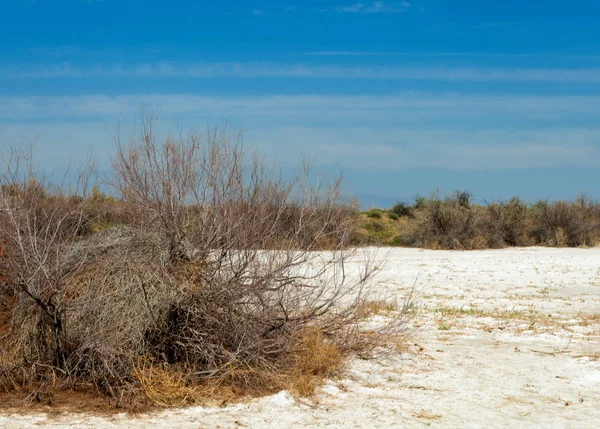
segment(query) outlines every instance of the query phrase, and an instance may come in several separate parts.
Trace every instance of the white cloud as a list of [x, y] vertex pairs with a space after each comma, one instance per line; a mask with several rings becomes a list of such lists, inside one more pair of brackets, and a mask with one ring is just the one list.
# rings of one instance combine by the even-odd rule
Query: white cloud
[[251, 78], [266, 77], [298, 78], [359, 79], [420, 80], [455, 81], [527, 81], [600, 82], [600, 68], [579, 68], [575, 69], [561, 68], [475, 68], [429, 67], [415, 68], [407, 67], [363, 66], [314, 66], [302, 64], [284, 64], [255, 62], [241, 63], [237, 62], [217, 63], [183, 63], [159, 62], [128, 65], [121, 64], [86, 66], [78, 66], [71, 63], [37, 66], [3, 67], [0, 71], [0, 76], [9, 79], [59, 78], [124, 78], [129, 77], [152, 78], [192, 78], [203, 79], [219, 77]]
[[260, 9], [253, 9], [252, 12], [253, 15], [259, 16], [263, 16], [265, 13], [265, 11]]
[[362, 12], [364, 8], [364, 4], [352, 4], [354, 5], [345, 6], [341, 6], [335, 7], [335, 10], [340, 12], [344, 12], [355, 13]]
[[338, 12], [351, 13], [387, 13], [404, 12], [410, 7], [410, 3], [406, 2], [403, 2], [396, 6], [392, 6], [387, 4], [382, 1], [376, 1], [369, 4], [359, 3], [343, 6], [334, 7], [334, 10]]

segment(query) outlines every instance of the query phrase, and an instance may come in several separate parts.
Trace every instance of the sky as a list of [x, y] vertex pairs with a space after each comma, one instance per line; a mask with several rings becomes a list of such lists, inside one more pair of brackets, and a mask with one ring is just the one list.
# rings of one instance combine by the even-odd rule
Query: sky
[[36, 140], [38, 157], [46, 168], [57, 168], [68, 160], [81, 161], [91, 150], [105, 166], [113, 143], [111, 136], [120, 120], [127, 124], [142, 105], [160, 113], [162, 132], [184, 129], [204, 129], [208, 123], [226, 124], [229, 130], [243, 130], [246, 146], [291, 170], [303, 154], [329, 173], [344, 173], [347, 194], [359, 197], [365, 206], [390, 204], [434, 191], [470, 190], [480, 202], [519, 196], [528, 199], [569, 199], [581, 193], [600, 199], [600, 2], [589, 0], [558, 1], [554, 0], [412, 0], [400, 1], [310, 0], [269, 1], [251, 0], [4, 0], [0, 6], [0, 145], [6, 147]]

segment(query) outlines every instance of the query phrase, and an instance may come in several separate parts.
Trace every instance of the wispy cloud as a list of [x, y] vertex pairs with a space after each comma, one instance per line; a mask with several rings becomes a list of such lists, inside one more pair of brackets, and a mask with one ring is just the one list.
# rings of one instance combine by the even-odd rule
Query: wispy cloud
[[301, 64], [254, 63], [194, 63], [190, 64], [166, 62], [159, 63], [98, 65], [94, 66], [79, 66], [69, 63], [39, 66], [6, 67], [0, 70], [0, 77], [7, 79], [60, 78], [125, 78], [129, 77], [148, 78], [196, 78], [201, 79], [223, 77], [248, 78], [273, 77], [286, 78], [339, 79], [366, 79], [452, 81], [513, 81], [600, 82], [600, 68], [479, 68], [425, 67], [420, 68], [373, 66], [317, 66]]
[[315, 95], [279, 96], [212, 96], [153, 94], [108, 96], [98, 95], [62, 97], [0, 97], [0, 115], [2, 119], [3, 143], [15, 142], [22, 136], [31, 138], [40, 135], [40, 143], [46, 145], [48, 155], [60, 160], [65, 154], [83, 153], [89, 144], [102, 152], [111, 141], [109, 131], [117, 123], [120, 113], [127, 122], [141, 105], [155, 106], [160, 110], [167, 132], [173, 119], [184, 127], [227, 119], [233, 127], [243, 127], [249, 145], [288, 164], [295, 164], [298, 152], [318, 153], [320, 164], [335, 164], [361, 171], [398, 171], [417, 168], [432, 168], [466, 171], [541, 168], [560, 166], [600, 167], [600, 129], [596, 124], [595, 112], [600, 111], [600, 96], [546, 96], [439, 94], [406, 93], [390, 96], [337, 96]]
[[352, 5], [346, 6], [342, 6], [334, 7], [335, 10], [339, 12], [357, 13], [362, 11], [365, 5], [361, 4], [354, 4]]
[[411, 4], [407, 2], [403, 2], [393, 6], [385, 3], [382, 1], [376, 1], [369, 4], [361, 3], [357, 3], [349, 5], [335, 7], [332, 9], [338, 12], [349, 13], [387, 13], [404, 12], [408, 10]]
[[253, 9], [252, 12], [253, 15], [257, 16], [261, 16], [265, 15], [265, 11], [261, 9]]
[[34, 47], [30, 49], [31, 53], [37, 56], [62, 57], [72, 57], [86, 53], [85, 50], [81, 47], [74, 45], [63, 45], [61, 46], [42, 46]]
[[[362, 127], [314, 126], [286, 125], [274, 126], [247, 126], [243, 133], [249, 150], [256, 150], [287, 165], [297, 165], [299, 153], [318, 154], [318, 162], [322, 165], [337, 165], [357, 171], [376, 172], [396, 172], [418, 169], [437, 169], [459, 171], [487, 171], [563, 167], [600, 167], [600, 147], [594, 137], [600, 133], [600, 128], [577, 128], [547, 131], [521, 130], [510, 135], [510, 142], [502, 130], [415, 129], [395, 128], [381, 130]], [[49, 169], [64, 165], [65, 158], [85, 159], [89, 147], [104, 160], [112, 142], [111, 135], [117, 122], [116, 118], [108, 123], [98, 120], [8, 124], [2, 127], [2, 146], [38, 136], [40, 155]], [[161, 122], [156, 134], [163, 135], [171, 130], [178, 130], [170, 123]], [[125, 124], [123, 128], [127, 134], [129, 124]]]
[[314, 51], [312, 52], [306, 52], [305, 55], [316, 56], [376, 56], [419, 57], [428, 57], [432, 58], [439, 57], [467, 57], [471, 58], [476, 57], [518, 58], [532, 58], [555, 59], [586, 60], [600, 60], [600, 55], [588, 54], [541, 53], [491, 52], [404, 52], [382, 51]]
[[459, 118], [463, 121], [477, 119], [477, 124], [483, 119], [489, 121], [546, 121], [550, 124], [568, 122], [574, 118], [595, 122], [596, 112], [600, 111], [600, 96], [534, 96], [512, 95], [477, 95], [454, 93], [434, 93], [402, 92], [391, 95], [368, 95], [358, 96], [322, 95], [223, 96], [207, 96], [184, 94], [142, 94], [109, 96], [101, 95], [77, 96], [34, 96], [0, 97], [0, 117], [5, 121], [37, 121], [49, 119], [83, 119], [93, 117], [109, 120], [120, 112], [134, 112], [142, 104], [158, 106], [165, 115], [176, 117], [207, 117], [212, 115], [234, 118], [238, 117], [295, 118], [308, 124], [326, 120], [339, 122], [344, 120], [378, 126], [383, 122], [389, 124], [428, 124], [428, 120], [439, 125], [442, 120]]

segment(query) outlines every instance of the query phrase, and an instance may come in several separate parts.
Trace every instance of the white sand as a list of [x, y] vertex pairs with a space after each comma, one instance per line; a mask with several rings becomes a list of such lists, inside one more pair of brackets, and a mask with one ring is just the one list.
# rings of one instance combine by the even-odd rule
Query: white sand
[[0, 411], [0, 427], [11, 428], [51, 427], [56, 428], [268, 428], [410, 428], [417, 427], [460, 428], [523, 428], [600, 428], [600, 315], [594, 320], [584, 315], [600, 314], [600, 249], [556, 249], [528, 248], [493, 251], [456, 252], [409, 249], [378, 250], [387, 263], [381, 270], [376, 287], [381, 293], [402, 300], [414, 283], [418, 291], [417, 303], [421, 308], [413, 322], [416, 327], [410, 352], [385, 356], [369, 361], [357, 360], [352, 363], [345, 379], [328, 382], [320, 391], [315, 402], [299, 403], [285, 392], [248, 403], [219, 408], [198, 407], [133, 417], [122, 415], [106, 418], [67, 414], [57, 416], [13, 414], [8, 410]]

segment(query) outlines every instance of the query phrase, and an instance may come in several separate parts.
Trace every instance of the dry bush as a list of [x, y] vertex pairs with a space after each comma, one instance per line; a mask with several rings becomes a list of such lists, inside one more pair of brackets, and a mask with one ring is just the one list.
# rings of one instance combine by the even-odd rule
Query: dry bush
[[[2, 296], [13, 296], [3, 344], [7, 356], [17, 356], [11, 365], [0, 365], [0, 385], [5, 389], [41, 383], [77, 388], [88, 386], [121, 402], [130, 392], [141, 389], [152, 401], [162, 405], [183, 404], [216, 390], [238, 394], [269, 391], [268, 386], [291, 387], [303, 395], [340, 365], [342, 355], [367, 344], [376, 344], [377, 332], [393, 333], [402, 329], [403, 313], [369, 336], [362, 336], [360, 306], [373, 271], [368, 261], [359, 266], [346, 264], [355, 251], [347, 249], [355, 224], [355, 207], [341, 197], [341, 181], [312, 176], [308, 168], [302, 169], [294, 180], [284, 180], [258, 158], [246, 157], [240, 139], [231, 140], [221, 130], [211, 129], [207, 134], [160, 140], [155, 135], [153, 121], [144, 119], [139, 133], [123, 144], [117, 135], [112, 183], [119, 193], [118, 207], [127, 215], [128, 225], [110, 226], [83, 234], [81, 228], [89, 223], [89, 213], [106, 216], [104, 206], [115, 201], [92, 192], [67, 200], [63, 188], [51, 189], [48, 185], [30, 186], [32, 174], [8, 173], [2, 183], [15, 190], [3, 192], [0, 242], [6, 243], [6, 262], [10, 275]], [[42, 192], [46, 197], [32, 197]]]
[[67, 363], [64, 296], [66, 278], [75, 274], [82, 268], [85, 259], [67, 260], [61, 256], [88, 230], [84, 207], [84, 198], [73, 198], [69, 196], [78, 193], [85, 195], [89, 175], [80, 175], [75, 187], [68, 194], [65, 187], [52, 187], [41, 179], [35, 179], [30, 147], [25, 150], [14, 151], [9, 155], [0, 181], [0, 241], [3, 245], [4, 256], [0, 260], [5, 278], [1, 293], [3, 300], [12, 300], [8, 325], [8, 340], [5, 349], [9, 355], [21, 356], [32, 371], [22, 373], [26, 378], [39, 376], [47, 367], [65, 371]]
[[485, 243], [481, 241], [478, 225], [479, 213], [469, 202], [469, 194], [462, 192], [457, 192], [451, 197], [441, 198], [437, 192], [424, 202], [424, 214], [418, 223], [410, 238], [402, 241], [420, 247], [451, 249], [471, 249], [485, 247]]
[[101, 191], [98, 186], [93, 186], [90, 193], [87, 197], [85, 206], [86, 210], [86, 214], [89, 224], [89, 232], [94, 233], [99, 232], [105, 229], [119, 225], [130, 225], [135, 224], [135, 219], [134, 215], [126, 205], [122, 204], [120, 200]]
[[579, 197], [574, 202], [560, 201], [555, 202], [541, 201], [534, 205], [532, 209], [532, 227], [531, 234], [537, 244], [556, 246], [593, 246], [597, 244], [600, 238], [600, 211], [597, 204], [585, 197]]
[[529, 226], [528, 219], [528, 206], [516, 196], [508, 201], [496, 202], [487, 205], [485, 216], [482, 221], [482, 228], [485, 232], [489, 247], [498, 248], [509, 246], [523, 246], [529, 244], [528, 231]]
[[[533, 205], [529, 205], [517, 197], [504, 201], [490, 203], [484, 206], [471, 203], [471, 194], [462, 191], [456, 192], [442, 199], [436, 191], [430, 198], [418, 197], [412, 212], [413, 216], [390, 222], [389, 216], [384, 216], [385, 212], [379, 209], [372, 209], [362, 215], [353, 241], [354, 245], [393, 245], [439, 249], [454, 249], [469, 250], [517, 246], [540, 245], [561, 247], [566, 246], [594, 246], [600, 244], [600, 204], [585, 197], [579, 197], [572, 202], [562, 201], [553, 202], [541, 201]], [[404, 208], [399, 204], [398, 213]]]

